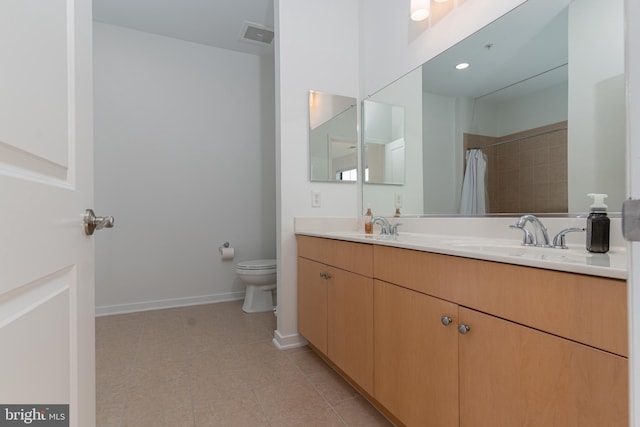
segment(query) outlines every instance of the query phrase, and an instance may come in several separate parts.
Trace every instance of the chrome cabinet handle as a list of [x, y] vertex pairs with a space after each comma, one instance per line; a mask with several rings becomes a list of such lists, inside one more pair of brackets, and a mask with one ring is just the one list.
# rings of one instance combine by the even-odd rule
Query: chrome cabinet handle
[[459, 324], [458, 326], [458, 330], [460, 334], [464, 335], [468, 333], [470, 331], [470, 327], [467, 325], [463, 324]]
[[330, 279], [331, 277], [332, 276], [328, 273], [322, 272], [320, 272], [320, 277], [324, 278], [325, 279]]
[[113, 228], [114, 224], [114, 220], [113, 216], [100, 217], [95, 215], [93, 209], [86, 209], [83, 215], [83, 219], [84, 229], [86, 235], [92, 235], [95, 230], [99, 230], [105, 228]]
[[452, 318], [448, 316], [442, 316], [441, 319], [441, 323], [445, 326], [447, 326], [452, 323]]

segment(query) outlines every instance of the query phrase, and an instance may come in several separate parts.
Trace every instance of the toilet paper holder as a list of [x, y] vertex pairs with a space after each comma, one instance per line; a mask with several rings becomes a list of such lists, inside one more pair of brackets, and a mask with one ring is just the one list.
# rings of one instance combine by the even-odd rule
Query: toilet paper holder
[[222, 246], [219, 247], [219, 251], [221, 256], [222, 261], [233, 259], [235, 255], [235, 251], [233, 247], [230, 246], [229, 242], [225, 242]]

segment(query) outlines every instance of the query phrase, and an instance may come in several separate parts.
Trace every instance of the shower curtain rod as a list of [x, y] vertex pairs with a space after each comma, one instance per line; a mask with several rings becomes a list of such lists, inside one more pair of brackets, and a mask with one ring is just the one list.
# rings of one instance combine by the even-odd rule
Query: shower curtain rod
[[555, 132], [563, 130], [567, 130], [569, 128], [566, 126], [564, 127], [556, 128], [549, 130], [539, 132], [516, 138], [511, 139], [506, 141], [502, 141], [491, 144], [486, 145], [479, 147], [472, 147], [467, 149], [467, 151], [471, 149], [482, 149], [513, 142], [515, 142], [526, 139], [536, 137]]

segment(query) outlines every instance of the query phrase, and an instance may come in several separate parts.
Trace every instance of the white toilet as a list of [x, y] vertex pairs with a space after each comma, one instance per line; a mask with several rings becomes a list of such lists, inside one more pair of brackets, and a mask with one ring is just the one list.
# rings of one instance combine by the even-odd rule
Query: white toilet
[[246, 292], [243, 307], [243, 311], [247, 313], [255, 313], [260, 312], [273, 311], [274, 307], [273, 298], [273, 292], [276, 288], [277, 275], [276, 270], [276, 259], [264, 259], [240, 262], [236, 266], [236, 274], [246, 285]]

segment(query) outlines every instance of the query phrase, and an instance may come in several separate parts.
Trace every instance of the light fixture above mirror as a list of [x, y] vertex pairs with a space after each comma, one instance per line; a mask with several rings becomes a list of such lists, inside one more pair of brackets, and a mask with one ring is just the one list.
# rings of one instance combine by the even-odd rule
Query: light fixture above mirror
[[[456, 6], [456, 3], [463, 1], [461, 0], [410, 0], [410, 18], [412, 21], [419, 22], [423, 21], [435, 14], [438, 18], [447, 13], [451, 8]], [[437, 13], [431, 14], [433, 9]], [[451, 3], [451, 5], [445, 5], [445, 3]]]
[[411, 20], [416, 21], [422, 21], [428, 18], [430, 14], [430, 0], [411, 0], [410, 14]]

